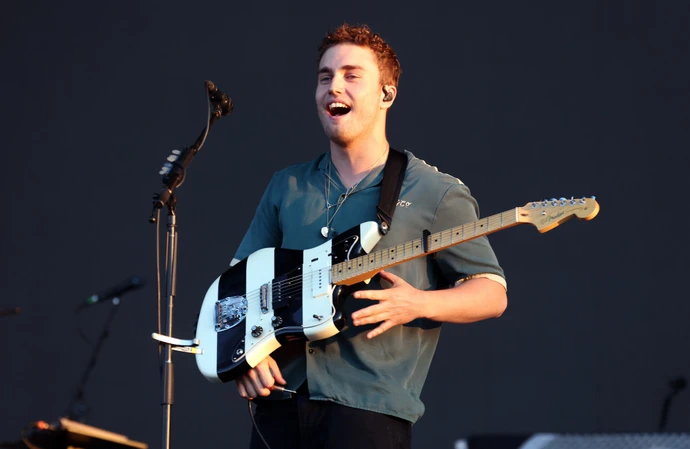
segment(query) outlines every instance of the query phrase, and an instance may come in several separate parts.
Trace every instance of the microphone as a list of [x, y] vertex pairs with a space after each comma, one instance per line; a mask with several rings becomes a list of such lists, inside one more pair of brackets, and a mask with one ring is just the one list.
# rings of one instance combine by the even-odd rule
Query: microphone
[[132, 290], [140, 289], [144, 286], [144, 280], [138, 276], [132, 276], [124, 281], [108, 289], [92, 295], [88, 297], [84, 303], [80, 306], [87, 306], [105, 302], [111, 299], [117, 298]]
[[230, 98], [223, 92], [215, 86], [215, 84], [209, 80], [206, 80], [206, 85], [210, 100], [216, 107], [220, 109], [222, 116], [228, 115], [234, 110], [234, 106]]

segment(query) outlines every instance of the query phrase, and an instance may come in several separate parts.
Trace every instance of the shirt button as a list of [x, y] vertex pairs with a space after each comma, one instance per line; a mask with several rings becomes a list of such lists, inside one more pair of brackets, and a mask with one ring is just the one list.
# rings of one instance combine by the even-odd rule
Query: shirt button
[[309, 351], [308, 349], [309, 354], [313, 354], [314, 352], [314, 350], [310, 348]]

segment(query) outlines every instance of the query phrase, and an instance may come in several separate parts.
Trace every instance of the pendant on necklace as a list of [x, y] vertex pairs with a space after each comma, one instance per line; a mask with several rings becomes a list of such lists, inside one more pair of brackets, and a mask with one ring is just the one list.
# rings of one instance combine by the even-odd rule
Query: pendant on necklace
[[328, 238], [329, 232], [329, 228], [325, 226], [321, 228], [321, 234], [324, 238]]

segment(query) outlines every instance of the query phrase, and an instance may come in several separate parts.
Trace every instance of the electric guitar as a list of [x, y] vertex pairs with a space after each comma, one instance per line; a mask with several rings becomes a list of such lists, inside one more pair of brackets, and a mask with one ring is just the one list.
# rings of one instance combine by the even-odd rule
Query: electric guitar
[[555, 199], [529, 203], [502, 213], [433, 234], [427, 231], [419, 238], [390, 248], [371, 252], [381, 237], [377, 222], [365, 222], [316, 247], [304, 250], [270, 248], [260, 249], [221, 274], [209, 288], [202, 303], [197, 324], [196, 336], [203, 350], [196, 353], [197, 365], [202, 374], [211, 382], [229, 382], [240, 376], [289, 341], [325, 339], [339, 333], [346, 321], [341, 305], [347, 295], [345, 287], [370, 279], [381, 270], [466, 242], [472, 239], [523, 223], [531, 223], [543, 234], [573, 217], [589, 221], [598, 214], [599, 204], [592, 198]]

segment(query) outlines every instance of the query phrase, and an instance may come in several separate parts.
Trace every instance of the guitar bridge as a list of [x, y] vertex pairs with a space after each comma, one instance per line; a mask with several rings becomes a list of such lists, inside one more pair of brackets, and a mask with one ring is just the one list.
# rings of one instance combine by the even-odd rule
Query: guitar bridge
[[216, 301], [215, 312], [215, 332], [221, 332], [232, 328], [239, 324], [244, 318], [246, 316], [248, 305], [247, 299], [243, 296], [232, 296]]

